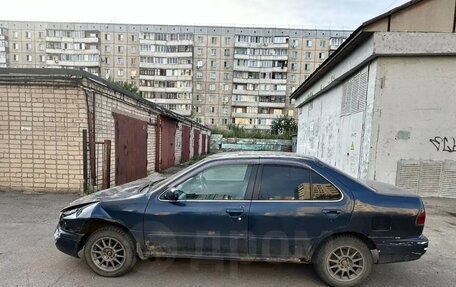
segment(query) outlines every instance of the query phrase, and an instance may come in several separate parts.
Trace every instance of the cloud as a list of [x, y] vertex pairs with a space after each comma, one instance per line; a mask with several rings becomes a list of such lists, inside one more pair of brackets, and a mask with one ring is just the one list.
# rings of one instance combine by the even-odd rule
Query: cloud
[[104, 22], [150, 24], [162, 24], [235, 25], [313, 28], [343, 28], [354, 29], [363, 22], [385, 11], [390, 6], [396, 6], [407, 1], [404, 0], [391, 1], [363, 0], [265, 0], [178, 0], [154, 1], [129, 0], [125, 2], [121, 2], [82, 0], [75, 1], [51, 0], [17, 0], [4, 2], [0, 11], [0, 19], [9, 20], [62, 21], [79, 22]]

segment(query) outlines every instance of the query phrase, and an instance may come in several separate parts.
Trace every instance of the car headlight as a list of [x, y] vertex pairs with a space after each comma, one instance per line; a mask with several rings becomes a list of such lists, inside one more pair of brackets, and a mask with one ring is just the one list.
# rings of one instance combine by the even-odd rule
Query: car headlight
[[79, 216], [84, 209], [94, 203], [96, 202], [92, 202], [81, 206], [76, 206], [73, 208], [69, 207], [71, 208], [64, 210], [60, 212], [60, 218], [75, 215], [75, 217]]

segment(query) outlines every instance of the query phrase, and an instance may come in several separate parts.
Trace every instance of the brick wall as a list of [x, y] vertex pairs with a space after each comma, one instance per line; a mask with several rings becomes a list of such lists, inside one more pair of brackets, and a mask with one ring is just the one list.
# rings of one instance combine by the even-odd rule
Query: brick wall
[[[115, 186], [115, 170], [116, 166], [115, 155], [116, 146], [115, 139], [115, 123], [113, 113], [116, 113], [139, 119], [148, 123], [147, 161], [148, 159], [147, 170], [149, 174], [155, 171], [155, 165], [156, 135], [155, 131], [156, 115], [150, 113], [150, 107], [126, 96], [118, 93], [112, 90], [89, 82], [87, 85], [93, 85], [95, 93], [89, 93], [89, 110], [93, 111], [93, 97], [95, 97], [95, 109], [94, 113], [95, 121], [95, 141], [100, 142], [106, 140], [111, 140], [111, 174], [110, 178], [111, 186]], [[102, 176], [102, 164], [97, 164], [97, 174]], [[98, 186], [94, 189], [101, 188], [101, 177], [97, 181]]]
[[83, 181], [82, 164], [82, 129], [86, 128], [86, 112], [84, 95], [81, 89], [74, 87], [29, 85], [12, 84], [0, 86], [0, 190], [12, 190], [42, 192], [76, 192], [81, 190]]

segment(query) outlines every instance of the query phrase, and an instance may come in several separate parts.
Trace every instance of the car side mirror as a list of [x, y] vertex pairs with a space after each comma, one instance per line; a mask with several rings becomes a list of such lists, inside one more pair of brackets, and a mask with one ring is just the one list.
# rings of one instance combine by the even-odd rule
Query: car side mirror
[[163, 199], [171, 201], [177, 201], [179, 198], [179, 194], [178, 190], [174, 188], [169, 188], [171, 189], [166, 190], [163, 195]]

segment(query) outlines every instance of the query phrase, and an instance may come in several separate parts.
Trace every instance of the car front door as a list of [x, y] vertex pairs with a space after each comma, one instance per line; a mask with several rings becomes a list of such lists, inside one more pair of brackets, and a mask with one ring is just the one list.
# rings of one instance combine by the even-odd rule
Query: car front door
[[247, 254], [248, 245], [247, 240], [248, 217], [258, 160], [241, 159], [237, 160], [226, 160], [209, 163], [200, 167], [169, 184], [164, 190], [172, 189], [179, 194], [178, 200], [167, 200], [164, 196], [164, 191], [157, 192], [150, 200], [144, 216], [144, 227], [145, 245], [152, 255], [208, 256], [215, 257], [240, 257]]
[[284, 161], [262, 159], [259, 169], [255, 186], [255, 190], [249, 214], [249, 250], [250, 256], [261, 258], [280, 258], [290, 260], [308, 259], [313, 242], [326, 235], [344, 228], [349, 222], [352, 210], [352, 204], [350, 199], [324, 177], [318, 173], [300, 163], [291, 163]]

